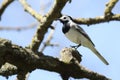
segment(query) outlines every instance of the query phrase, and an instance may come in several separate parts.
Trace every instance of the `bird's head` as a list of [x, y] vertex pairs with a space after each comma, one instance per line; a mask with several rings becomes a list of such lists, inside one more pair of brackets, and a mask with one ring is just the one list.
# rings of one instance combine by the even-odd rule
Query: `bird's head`
[[58, 19], [62, 24], [63, 22], [63, 24], [68, 22], [72, 20], [72, 18], [70, 16], [64, 15]]

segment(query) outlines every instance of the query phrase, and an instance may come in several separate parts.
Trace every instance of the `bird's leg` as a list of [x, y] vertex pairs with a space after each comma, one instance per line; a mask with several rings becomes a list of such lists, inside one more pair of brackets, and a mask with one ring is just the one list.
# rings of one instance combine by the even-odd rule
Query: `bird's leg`
[[80, 44], [79, 44], [75, 46], [71, 46], [71, 47], [76, 49], [82, 45]]

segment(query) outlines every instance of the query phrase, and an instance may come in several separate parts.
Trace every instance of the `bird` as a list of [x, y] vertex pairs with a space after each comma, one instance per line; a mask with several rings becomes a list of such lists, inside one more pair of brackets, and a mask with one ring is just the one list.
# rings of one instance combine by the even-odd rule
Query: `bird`
[[95, 46], [91, 39], [88, 35], [83, 29], [84, 28], [82, 28], [76, 23], [74, 21], [71, 16], [65, 15], [63, 15], [59, 18], [57, 19], [63, 24], [62, 31], [68, 39], [72, 42], [77, 44], [77, 46], [73, 46], [71, 47], [78, 48], [79, 46], [83, 46], [88, 48], [101, 60], [104, 64], [109, 65], [109, 64], [105, 58], [99, 53], [95, 47]]

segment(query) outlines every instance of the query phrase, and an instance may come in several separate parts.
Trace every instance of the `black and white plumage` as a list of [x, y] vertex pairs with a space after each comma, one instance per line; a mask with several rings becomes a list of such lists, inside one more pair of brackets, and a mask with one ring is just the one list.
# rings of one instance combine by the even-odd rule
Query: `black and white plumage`
[[89, 36], [87, 34], [79, 25], [75, 23], [71, 17], [66, 15], [63, 15], [60, 19], [59, 17], [60, 22], [64, 24], [63, 25], [62, 30], [66, 37], [71, 41], [79, 45], [81, 45], [88, 48], [93, 52], [94, 52], [97, 57], [107, 65], [109, 64], [104, 58], [96, 49], [94, 44], [91, 40]]

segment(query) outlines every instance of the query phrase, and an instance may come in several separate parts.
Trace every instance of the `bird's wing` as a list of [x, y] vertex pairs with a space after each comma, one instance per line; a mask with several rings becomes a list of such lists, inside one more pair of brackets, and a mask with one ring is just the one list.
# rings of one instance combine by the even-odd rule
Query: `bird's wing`
[[95, 45], [94, 44], [86, 32], [78, 25], [74, 25], [75, 29], [78, 31], [88, 39], [93, 45], [94, 47]]

